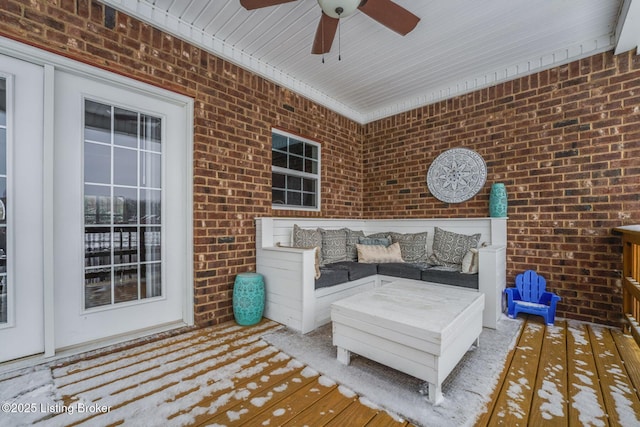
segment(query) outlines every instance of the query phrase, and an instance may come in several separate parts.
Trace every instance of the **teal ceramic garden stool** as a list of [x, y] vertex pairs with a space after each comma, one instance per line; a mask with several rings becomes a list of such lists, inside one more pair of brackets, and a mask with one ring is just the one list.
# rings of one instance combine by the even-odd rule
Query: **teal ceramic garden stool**
[[257, 273], [241, 273], [236, 276], [233, 291], [233, 310], [235, 319], [238, 324], [244, 326], [253, 325], [259, 323], [263, 315], [265, 295], [264, 283], [262, 275]]

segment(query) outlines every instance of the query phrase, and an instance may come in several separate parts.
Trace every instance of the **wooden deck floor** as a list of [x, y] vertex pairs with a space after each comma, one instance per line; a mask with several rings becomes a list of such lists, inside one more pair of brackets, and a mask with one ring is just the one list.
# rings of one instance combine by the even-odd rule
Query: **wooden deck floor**
[[555, 326], [546, 326], [536, 317], [530, 317], [525, 324], [516, 347], [510, 355], [499, 384], [494, 393], [490, 406], [476, 425], [483, 426], [640, 426], [640, 350], [630, 335], [625, 335], [619, 330], [576, 322], [556, 321]]
[[[0, 401], [12, 404], [22, 412], [0, 412], [0, 425], [89, 426], [141, 425], [314, 426], [410, 426], [410, 422], [395, 419], [384, 411], [375, 409], [348, 390], [284, 354], [261, 339], [262, 335], [281, 326], [269, 320], [254, 327], [244, 327], [228, 324], [144, 342], [134, 346], [52, 365], [44, 365], [10, 374], [0, 375]], [[616, 330], [570, 322], [558, 321], [555, 327], [546, 327], [534, 318], [525, 322], [518, 344], [510, 355], [490, 405], [477, 422], [477, 426], [518, 426], [639, 425], [640, 415], [640, 350], [631, 338]]]

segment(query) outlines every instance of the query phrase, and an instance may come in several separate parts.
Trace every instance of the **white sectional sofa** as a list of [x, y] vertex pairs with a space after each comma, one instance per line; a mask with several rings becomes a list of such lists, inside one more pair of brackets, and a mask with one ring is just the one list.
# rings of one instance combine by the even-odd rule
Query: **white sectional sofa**
[[483, 327], [495, 328], [503, 309], [503, 291], [506, 285], [506, 218], [398, 219], [342, 219], [265, 217], [256, 219], [256, 230], [257, 272], [264, 276], [266, 293], [265, 311], [264, 316], [303, 333], [307, 333], [330, 321], [330, 306], [334, 302], [363, 291], [394, 281], [397, 277], [381, 274], [375, 274], [328, 287], [316, 288], [315, 284], [316, 264], [315, 249], [291, 248], [294, 224], [303, 229], [316, 229], [335, 230], [346, 228], [353, 230], [361, 230], [367, 235], [384, 232], [415, 233], [427, 232], [427, 252], [431, 253], [435, 227], [464, 235], [481, 234], [480, 241], [486, 245], [478, 248], [479, 260], [477, 278], [477, 291], [485, 294], [485, 308], [483, 314]]

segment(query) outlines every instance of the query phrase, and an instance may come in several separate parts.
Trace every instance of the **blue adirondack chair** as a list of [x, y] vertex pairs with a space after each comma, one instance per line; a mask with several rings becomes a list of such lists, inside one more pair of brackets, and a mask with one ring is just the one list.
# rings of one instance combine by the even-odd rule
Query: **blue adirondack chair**
[[543, 316], [547, 325], [553, 325], [555, 320], [556, 303], [561, 299], [558, 295], [546, 291], [546, 281], [543, 276], [539, 275], [534, 270], [528, 270], [516, 276], [516, 287], [509, 288], [505, 289], [508, 299], [508, 317], [515, 318], [520, 312]]

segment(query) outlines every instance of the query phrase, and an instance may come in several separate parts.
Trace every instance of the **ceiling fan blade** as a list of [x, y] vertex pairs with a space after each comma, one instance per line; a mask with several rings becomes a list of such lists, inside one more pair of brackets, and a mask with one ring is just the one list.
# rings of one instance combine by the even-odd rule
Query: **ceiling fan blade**
[[388, 28], [402, 35], [405, 35], [412, 31], [420, 20], [417, 16], [390, 0], [368, 0], [361, 3], [359, 10]]
[[339, 19], [330, 17], [323, 12], [317, 28], [311, 54], [321, 54], [329, 52], [338, 26]]
[[296, 0], [240, 0], [240, 3], [245, 9], [250, 10], [272, 6], [290, 2]]

